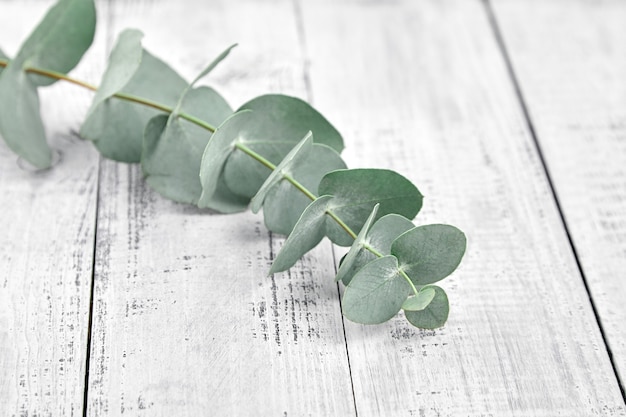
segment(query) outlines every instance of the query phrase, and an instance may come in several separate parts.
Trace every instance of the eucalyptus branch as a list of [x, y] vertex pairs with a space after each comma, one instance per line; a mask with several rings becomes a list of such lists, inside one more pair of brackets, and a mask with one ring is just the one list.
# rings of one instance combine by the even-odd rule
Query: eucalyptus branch
[[[435, 224], [415, 227], [412, 220], [422, 208], [422, 194], [410, 181], [394, 171], [378, 169], [348, 169], [340, 154], [343, 149], [343, 137], [325, 118], [307, 103], [299, 99], [282, 95], [266, 95], [255, 98], [233, 110], [220, 94], [212, 88], [194, 85], [226, 58], [234, 46], [229, 47], [216, 58], [189, 84], [165, 63], [145, 50], [141, 44], [142, 33], [127, 29], [118, 36], [99, 87], [66, 75], [78, 63], [92, 42], [95, 29], [95, 8], [93, 0], [59, 0], [11, 60], [0, 49], [0, 133], [12, 151], [41, 169], [51, 166], [51, 154], [39, 112], [38, 89], [62, 80], [96, 92], [79, 133], [108, 158], [129, 163], [140, 163], [147, 183], [162, 195], [176, 201], [227, 213], [262, 209], [266, 228], [288, 236], [268, 272], [277, 273], [288, 269], [326, 237], [337, 245], [350, 247], [338, 269], [336, 278], [346, 285], [341, 302], [344, 315], [354, 321], [366, 324], [382, 323], [392, 318], [401, 310], [412, 325], [421, 328], [438, 328], [446, 322], [449, 309], [447, 295], [442, 288], [432, 285], [451, 274], [460, 263], [466, 248], [466, 236], [454, 226]], [[61, 29], [67, 25], [73, 25], [71, 33]]]

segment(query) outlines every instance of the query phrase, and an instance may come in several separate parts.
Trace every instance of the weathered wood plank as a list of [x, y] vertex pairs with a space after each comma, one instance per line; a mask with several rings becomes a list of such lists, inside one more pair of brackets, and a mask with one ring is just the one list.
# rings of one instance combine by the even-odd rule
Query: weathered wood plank
[[[42, 101], [41, 110], [51, 145], [62, 153], [60, 162], [51, 169], [39, 172], [23, 169], [16, 163], [17, 157], [0, 141], [0, 327], [0, 416], [81, 416], [83, 407], [86, 354], [98, 176], [98, 156], [90, 144], [80, 141], [74, 133], [78, 128], [93, 94], [62, 83], [41, 90]], [[9, 56], [13, 55], [53, 1], [0, 1], [0, 45]], [[74, 73], [79, 77], [94, 80], [94, 74], [101, 72], [103, 60], [96, 47]], [[97, 36], [101, 43], [103, 31], [99, 31]]]
[[[301, 3], [311, 69], [311, 83], [316, 105], [325, 113], [332, 115], [347, 138], [349, 161], [359, 165], [395, 168], [417, 182], [426, 196], [424, 212], [418, 217], [418, 223], [447, 222], [464, 229], [469, 239], [468, 255], [459, 271], [443, 284], [450, 296], [452, 311], [446, 328], [430, 332], [414, 330], [400, 317], [386, 325], [368, 327], [347, 323], [346, 328], [358, 416], [444, 415], [553, 416], [626, 415], [626, 410], [586, 292], [539, 159], [482, 3], [478, 1], [397, 1], [389, 3], [327, 0]], [[530, 16], [518, 24], [529, 24]], [[587, 29], [581, 24], [577, 32]]]
[[[329, 245], [321, 246], [290, 272], [267, 278], [270, 260], [281, 240], [268, 234], [262, 223], [262, 217], [249, 214], [221, 216], [168, 201], [152, 191], [141, 180], [140, 168], [106, 161], [102, 166], [102, 185], [99, 212], [92, 346], [87, 414], [94, 416], [129, 414], [170, 415], [354, 415], [354, 408], [337, 289], [332, 280], [334, 264]], [[191, 78], [219, 52], [235, 41], [242, 44], [209, 78], [236, 106], [252, 96], [270, 91], [304, 95], [303, 71], [292, 5], [289, 1], [259, 2], [212, 2], [209, 10], [203, 1], [117, 3], [112, 18], [117, 31], [128, 25], [144, 30], [146, 46]]]
[[525, 99], [577, 252], [617, 368], [623, 384], [626, 377], [626, 309], [623, 301], [626, 297], [625, 273], [626, 267], [626, 80], [626, 3], [619, 1], [586, 2], [580, 1], [570, 2], [565, 10], [560, 2], [495, 1], [494, 8]]

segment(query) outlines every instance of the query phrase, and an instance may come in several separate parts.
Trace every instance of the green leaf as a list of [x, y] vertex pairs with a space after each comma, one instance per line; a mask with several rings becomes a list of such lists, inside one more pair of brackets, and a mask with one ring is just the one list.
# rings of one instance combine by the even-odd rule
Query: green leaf
[[256, 213], [260, 210], [269, 191], [287, 176], [292, 175], [291, 168], [305, 160], [312, 148], [313, 144], [313, 137], [310, 131], [305, 136], [285, 157], [270, 174], [251, 201], [250, 207], [253, 212]]
[[[376, 221], [367, 234], [367, 237], [363, 243], [367, 245], [382, 255], [390, 255], [392, 242], [401, 234], [415, 227], [411, 221], [402, 216], [395, 214], [388, 214]], [[337, 280], [341, 279], [344, 285], [348, 285], [353, 276], [366, 264], [377, 258], [374, 254], [365, 248], [361, 248], [350, 265], [344, 265], [345, 257], [340, 266], [341, 276], [338, 275]]]
[[0, 134], [11, 149], [18, 155], [36, 167], [42, 169], [51, 166], [52, 154], [46, 141], [44, 128], [39, 111], [40, 104], [36, 86], [19, 67], [9, 64], [0, 77]]
[[[144, 129], [151, 118], [161, 113], [153, 108], [111, 97], [94, 107], [82, 126], [80, 132], [81, 136], [92, 141], [104, 157], [123, 162], [140, 162]], [[182, 92], [187, 86], [187, 82], [162, 61], [143, 49], [141, 64], [127, 84], [122, 88], [122, 92], [141, 97], [172, 107], [176, 105]], [[116, 61], [109, 65], [121, 65]]]
[[[95, 31], [96, 19], [96, 13], [93, 0], [61, 0], [51, 8], [33, 32], [24, 43], [15, 58], [15, 65], [21, 68], [28, 67], [37, 67], [57, 72], [66, 73], [75, 67], [92, 43]], [[54, 83], [55, 79], [31, 74], [29, 77], [35, 86], [45, 86]]]
[[[157, 116], [151, 120], [146, 128], [141, 163], [148, 184], [161, 194], [166, 197], [179, 202], [196, 204], [200, 197], [202, 190], [199, 174], [203, 152], [211, 136], [211, 132], [196, 125], [179, 118], [175, 113], [168, 116], [164, 115]], [[208, 87], [201, 87], [190, 90], [186, 95], [182, 104], [184, 112], [190, 114], [207, 121], [219, 122], [228, 116], [232, 111], [226, 102], [215, 91]]]
[[443, 326], [447, 320], [449, 312], [449, 303], [448, 298], [444, 290], [437, 286], [431, 285], [433, 286], [424, 287], [420, 293], [426, 289], [435, 289], [435, 294], [432, 300], [424, 310], [414, 311], [405, 311], [405, 315], [408, 321], [413, 325], [419, 328], [426, 329], [434, 329]]
[[209, 73], [223, 60], [228, 56], [231, 50], [237, 46], [237, 44], [233, 44], [224, 51], [209, 64], [192, 82], [189, 86], [194, 86], [198, 81]]
[[244, 211], [248, 208], [249, 200], [248, 198], [243, 197], [233, 194], [227, 187], [222, 177], [220, 177], [217, 186], [213, 199], [207, 207], [221, 213], [229, 214], [232, 213], [236, 213]]
[[378, 324], [389, 320], [399, 312], [411, 289], [407, 281], [399, 274], [397, 260], [394, 256], [387, 256], [377, 259], [367, 264], [355, 275], [346, 288], [342, 300], [342, 309], [345, 316], [349, 319], [358, 323], [367, 324]]
[[391, 253], [398, 258], [401, 267], [411, 279], [415, 285], [424, 285], [436, 282], [451, 274], [458, 266], [464, 254], [466, 247], [466, 239], [464, 234], [457, 228], [449, 225], [436, 224], [417, 227], [399, 236], [392, 244]]
[[[240, 110], [253, 110], [247, 117], [254, 120], [250, 124], [254, 128], [238, 132], [239, 141], [255, 152], [261, 155], [275, 165], [280, 162], [308, 131], [312, 131], [314, 135], [314, 142], [327, 145], [339, 152], [343, 149], [343, 141], [340, 135], [329, 122], [307, 103], [297, 98], [281, 95], [265, 95], [256, 98], [243, 105]], [[224, 167], [224, 174], [227, 185], [234, 193], [250, 198], [254, 196], [270, 173], [266, 167], [260, 164], [250, 163], [250, 157], [242, 152], [234, 152], [228, 159]]]
[[402, 305], [402, 309], [406, 311], [420, 311], [425, 309], [431, 302], [434, 298], [436, 294], [436, 290], [434, 288], [426, 286], [428, 287], [423, 287], [417, 295], [409, 297]]
[[346, 275], [353, 267], [358, 258], [359, 253], [365, 248], [367, 235], [376, 216], [380, 204], [376, 204], [362, 228], [353, 243], [340, 266], [336, 276], [335, 281], [343, 280]]
[[219, 126], [212, 136], [204, 150], [202, 157], [200, 171], [200, 179], [202, 186], [202, 192], [197, 205], [201, 208], [211, 207], [219, 211], [217, 200], [218, 186], [223, 180], [222, 173], [226, 162], [235, 149], [235, 145], [239, 139], [240, 132], [254, 129], [254, 118], [249, 115], [253, 112], [247, 111], [234, 113]]
[[257, 97], [242, 105], [239, 110], [249, 109], [263, 114], [262, 123], [258, 128], [269, 134], [274, 132], [273, 136], [291, 141], [300, 139], [309, 131], [314, 132], [315, 142], [329, 146], [340, 154], [344, 147], [342, 136], [319, 112], [306, 102], [298, 98], [279, 94], [270, 94]]
[[110, 97], [121, 90], [131, 79], [138, 69], [141, 63], [143, 52], [141, 41], [143, 35], [140, 31], [132, 29], [127, 29], [120, 34], [113, 49], [110, 54], [107, 67], [103, 75], [102, 80], [93, 100], [87, 115], [87, 119], [97, 106]]
[[[409, 219], [414, 218], [422, 206], [422, 196], [418, 189], [407, 179], [394, 171], [379, 169], [352, 169], [334, 171], [325, 175], [319, 186], [318, 192], [322, 195], [333, 195], [335, 198], [330, 209], [354, 231], [359, 231], [363, 225], [375, 204], [380, 203], [378, 217], [393, 213], [399, 214]], [[326, 232], [331, 241], [341, 246], [350, 246], [353, 239], [341, 228], [336, 224], [330, 223]]]
[[[292, 231], [301, 215], [311, 201], [307, 196], [286, 180], [282, 180], [276, 186], [269, 190], [263, 206], [264, 221], [267, 228], [274, 232], [288, 235]], [[327, 172], [347, 167], [337, 152], [326, 145], [313, 143], [307, 158], [292, 166], [290, 170], [291, 176], [310, 191], [316, 191], [322, 178]]]
[[293, 230], [284, 243], [273, 263], [269, 273], [271, 274], [283, 271], [288, 269], [292, 266], [305, 254], [310, 250], [317, 246], [324, 236], [324, 224], [327, 220], [325, 213], [332, 198], [329, 196], [321, 196], [311, 203], [305, 210]]

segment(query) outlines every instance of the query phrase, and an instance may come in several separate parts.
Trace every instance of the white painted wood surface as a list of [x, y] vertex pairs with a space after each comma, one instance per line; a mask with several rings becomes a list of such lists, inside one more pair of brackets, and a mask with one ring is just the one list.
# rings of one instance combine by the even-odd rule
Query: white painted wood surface
[[[19, 168], [16, 157], [1, 140], [0, 147], [0, 416], [82, 416], [85, 381], [85, 370], [96, 205], [98, 156], [90, 144], [82, 142], [75, 134], [90, 102], [93, 93], [58, 83], [41, 91], [43, 117], [51, 145], [61, 153], [60, 163], [50, 170], [35, 172]], [[43, 16], [51, 2], [30, 1], [0, 1], [0, 45], [8, 55], [13, 56], [31, 29]], [[89, 53], [88, 59], [75, 71], [78, 77], [94, 81], [102, 71], [103, 56], [102, 37], [99, 31], [97, 44]], [[103, 3], [100, 10], [107, 13]]]
[[501, 54], [497, 46], [483, 4], [478, 1], [400, 1], [386, 4], [366, 1], [327, 1], [306, 2], [302, 9], [311, 66], [311, 82], [316, 105], [323, 112], [335, 116], [339, 130], [348, 136], [350, 163], [367, 166], [390, 167], [404, 173], [423, 188], [425, 211], [417, 217], [419, 223], [447, 222], [458, 226], [468, 234], [468, 255], [457, 272], [441, 285], [449, 291], [452, 308], [446, 328], [434, 332], [414, 331], [401, 317], [385, 325], [369, 327], [345, 323], [358, 416], [463, 415], [585, 416], [594, 415], [625, 415], [624, 404], [585, 290]]
[[[626, 296], [626, 6], [623, 1], [571, 2], [565, 10], [556, 2], [538, 2], [496, 1], [494, 7], [536, 131], [552, 177], [597, 310], [622, 381], [626, 376], [626, 309], [623, 304]], [[533, 25], [526, 24], [532, 18]]]
[[[0, 415], [81, 415], [86, 397], [88, 415], [202, 415], [551, 416], [626, 415], [624, 401], [546, 177], [483, 2], [459, 0], [373, 2], [355, 0], [210, 2], [145, 1], [101, 3], [98, 42], [77, 76], [96, 81], [114, 35], [127, 26], [143, 29], [147, 47], [190, 79], [225, 46], [237, 41], [241, 45], [207, 80], [227, 97], [234, 107], [259, 94], [278, 91], [310, 99], [345, 135], [349, 166], [393, 168], [415, 181], [427, 198], [416, 223], [446, 222], [460, 227], [469, 237], [468, 253], [459, 271], [443, 283], [453, 308], [446, 328], [430, 332], [414, 330], [401, 317], [375, 327], [342, 322], [338, 293], [332, 280], [335, 255], [325, 242], [288, 273], [267, 277], [268, 266], [282, 239], [266, 232], [261, 217], [250, 213], [228, 216], [214, 215], [165, 200], [142, 183], [139, 167], [105, 161], [100, 164], [90, 145], [67, 140], [77, 128], [91, 96], [68, 86], [55, 86], [42, 112], [65, 157], [60, 165], [41, 175], [19, 171], [5, 145], [0, 144], [0, 208]], [[550, 28], [564, 2], [529, 9], [512, 0], [495, 6], [543, 148], [595, 298], [612, 347], [624, 342], [619, 326], [625, 310], [609, 293], [622, 291], [619, 281], [605, 278], [621, 266], [622, 173], [624, 82], [619, 79], [624, 41], [617, 3], [601, 2], [607, 10], [580, 1], [555, 30]], [[0, 2], [0, 47], [11, 53], [49, 2]], [[86, 347], [94, 230], [97, 236], [92, 336], [87, 393], [84, 397]], [[603, 205], [577, 205], [577, 183], [585, 184]], [[590, 149], [600, 149], [591, 166], [576, 172], [574, 163], [591, 154]], [[551, 47], [565, 44], [568, 59], [551, 61]], [[582, 63], [576, 57], [597, 45], [603, 52]], [[602, 76], [586, 82], [585, 73], [599, 69]], [[614, 242], [614, 255], [594, 248]], [[565, 43], [568, 31], [576, 32], [577, 45]], [[533, 71], [533, 61], [540, 61], [548, 69]], [[65, 99], [62, 106], [50, 104], [56, 95]], [[542, 30], [533, 32], [535, 11]], [[609, 96], [594, 94], [612, 86]], [[618, 365], [624, 356], [614, 347]]]

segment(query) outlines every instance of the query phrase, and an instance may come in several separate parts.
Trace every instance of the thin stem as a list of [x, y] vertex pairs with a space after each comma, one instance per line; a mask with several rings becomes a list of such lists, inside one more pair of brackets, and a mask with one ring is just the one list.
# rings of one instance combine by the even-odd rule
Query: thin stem
[[296, 188], [313, 201], [317, 198], [314, 194], [312, 194], [309, 190], [296, 180], [290, 175], [288, 174], [283, 174], [283, 177], [289, 182]]
[[60, 80], [63, 80], [90, 90], [93, 91], [97, 91], [98, 87], [83, 81], [75, 79], [70, 77], [65, 74], [49, 70], [40, 69], [40, 68], [27, 67], [25, 70], [26, 72], [35, 74], [43, 76]]
[[[244, 144], [244, 143], [238, 142], [235, 145], [236, 148], [242, 151], [268, 168], [272, 170], [272, 171], [276, 169], [276, 165], [275, 165], [265, 158]], [[290, 175], [288, 174], [283, 174], [283, 178], [289, 182], [306, 196], [313, 201], [317, 198], [314, 194], [310, 192], [307, 188]]]
[[[31, 67], [27, 67], [23, 70], [27, 72], [59, 80], [65, 81], [92, 91], [97, 91], [99, 87], [77, 79], [70, 77], [65, 74], [54, 71]], [[153, 108], [170, 114], [174, 112], [173, 108], [157, 102], [144, 98], [125, 93], [119, 92], [112, 95], [113, 97]], [[276, 165], [265, 158], [242, 143], [238, 142], [234, 146], [265, 166], [272, 171], [276, 169]], [[183, 112], [179, 112], [178, 116], [211, 132], [215, 132], [216, 128], [208, 123], [196, 117]], [[283, 174], [283, 177], [297, 189], [314, 202], [317, 197], [304, 186], [289, 174]], [[345, 231], [355, 240], [358, 235], [342, 220], [332, 210], [327, 210], [326, 214], [330, 217]], [[416, 295], [418, 291], [410, 279], [405, 272], [400, 269], [398, 270], [407, 281]], [[385, 256], [374, 248], [368, 245], [362, 246], [379, 258]], [[8, 67], [9, 61], [0, 59], [0, 67]]]
[[339, 226], [343, 229], [354, 239], [358, 238], [357, 237], [356, 233], [332, 211], [331, 210], [327, 210], [326, 212], [332, 219], [336, 221]]
[[[417, 289], [411, 280], [405, 272], [400, 268], [398, 268], [398, 270], [401, 275], [409, 284], [414, 294], [417, 296], [419, 291]], [[367, 250], [379, 258], [385, 256], [377, 250], [371, 246], [363, 242], [362, 247]]]
[[242, 151], [250, 156], [268, 168], [272, 171], [276, 169], [276, 165], [271, 162], [242, 143], [238, 141], [235, 145], [236, 148]]
[[400, 273], [405, 279], [409, 284], [412, 290], [416, 296], [417, 296], [419, 292], [415, 286], [412, 281], [408, 276], [402, 269], [398, 268], [398, 270]]
[[[31, 67], [27, 67], [23, 70], [26, 72], [68, 82], [75, 85], [88, 89], [92, 91], [97, 91], [99, 87], [77, 79], [70, 77], [65, 74], [54, 71]], [[173, 108], [157, 102], [144, 98], [125, 93], [119, 92], [112, 95], [116, 98], [144, 105], [166, 113], [173, 113], [174, 109]], [[204, 121], [181, 111], [178, 116], [210, 131], [214, 132], [216, 128]], [[5, 60], [0, 60], [0, 67], [6, 67], [9, 62]]]

